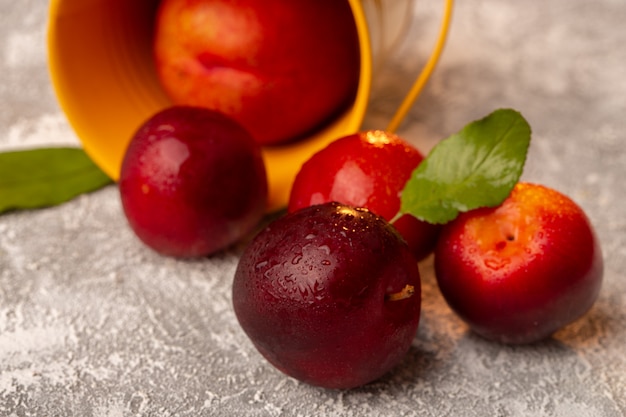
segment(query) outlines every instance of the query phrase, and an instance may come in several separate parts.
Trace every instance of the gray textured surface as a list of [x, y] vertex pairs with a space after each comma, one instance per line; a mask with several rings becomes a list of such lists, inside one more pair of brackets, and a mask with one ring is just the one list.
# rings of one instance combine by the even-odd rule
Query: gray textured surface
[[[228, 415], [255, 416], [599, 416], [614, 417], [626, 415], [626, 187], [623, 180], [626, 174], [626, 30], [625, 0], [474, 0], [458, 2], [448, 49], [434, 77], [399, 133], [427, 151], [436, 141], [500, 106], [521, 110], [535, 130], [524, 179], [541, 182], [569, 194], [588, 212], [601, 238], [606, 261], [605, 282], [598, 302], [585, 317], [556, 334], [550, 341], [529, 347], [504, 347], [473, 337], [442, 301], [434, 281], [431, 258], [421, 265], [424, 279], [423, 318], [411, 351], [400, 369], [380, 381], [348, 393], [315, 389], [283, 376], [262, 360], [237, 325], [230, 304], [230, 284], [240, 247], [204, 261], [182, 262], [157, 256], [139, 244], [127, 228], [114, 186], [51, 209], [0, 216], [0, 416], [175, 416]], [[41, 0], [0, 1], [0, 149], [79, 143], [59, 110], [47, 77], [45, 39], [47, 4]], [[383, 127], [431, 47], [442, 2], [419, 0], [413, 29], [403, 49], [380, 76], [365, 127]]]

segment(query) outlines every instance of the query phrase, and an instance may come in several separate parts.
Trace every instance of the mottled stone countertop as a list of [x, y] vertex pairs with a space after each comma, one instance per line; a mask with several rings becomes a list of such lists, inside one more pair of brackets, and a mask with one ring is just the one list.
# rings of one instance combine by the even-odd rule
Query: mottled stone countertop
[[[350, 391], [329, 391], [308, 386], [280, 374], [260, 357], [237, 324], [230, 303], [230, 284], [241, 246], [201, 261], [180, 261], [159, 256], [139, 244], [127, 226], [114, 185], [53, 208], [0, 215], [0, 415], [5, 416], [428, 416], [508, 416], [617, 417], [626, 415], [626, 113], [626, 2], [622, 0], [459, 0], [446, 52], [429, 85], [398, 132], [426, 152], [439, 140], [500, 106], [519, 109], [532, 125], [534, 135], [523, 179], [544, 183], [571, 196], [587, 211], [601, 239], [605, 260], [604, 284], [598, 301], [588, 314], [541, 344], [522, 347], [505, 347], [473, 336], [447, 306], [437, 290], [430, 257], [420, 265], [423, 277], [422, 322], [409, 354], [399, 369], [375, 383]], [[59, 108], [48, 77], [45, 47], [47, 2], [40, 0], [0, 1], [0, 150], [60, 144], [80, 144]], [[419, 0], [407, 39], [378, 75], [364, 127], [384, 127], [432, 47], [441, 11], [441, 1]]]

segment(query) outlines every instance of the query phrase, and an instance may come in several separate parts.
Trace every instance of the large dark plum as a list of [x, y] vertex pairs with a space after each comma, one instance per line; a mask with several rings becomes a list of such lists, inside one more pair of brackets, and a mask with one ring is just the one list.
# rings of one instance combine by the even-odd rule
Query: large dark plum
[[325, 203], [296, 211], [278, 219], [257, 235], [242, 255], [235, 274], [232, 294], [235, 313], [243, 329], [263, 356], [281, 371], [307, 383], [328, 388], [350, 388], [362, 385], [379, 378], [400, 362], [408, 350], [416, 333], [420, 312], [420, 277], [416, 260], [397, 231], [382, 218], [365, 209], [357, 209], [337, 203]]

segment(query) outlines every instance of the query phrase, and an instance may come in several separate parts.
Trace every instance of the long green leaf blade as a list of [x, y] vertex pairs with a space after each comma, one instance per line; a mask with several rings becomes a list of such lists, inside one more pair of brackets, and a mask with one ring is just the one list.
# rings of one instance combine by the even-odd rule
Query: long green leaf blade
[[97, 190], [113, 181], [97, 167], [82, 149], [69, 147], [59, 147], [12, 151], [0, 153], [0, 213], [11, 210], [40, 208], [57, 205], [67, 201], [81, 194]]

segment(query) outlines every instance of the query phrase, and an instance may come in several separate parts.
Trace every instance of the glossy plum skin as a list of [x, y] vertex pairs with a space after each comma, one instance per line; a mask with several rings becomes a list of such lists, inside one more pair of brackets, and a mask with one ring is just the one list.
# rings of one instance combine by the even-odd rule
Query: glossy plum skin
[[123, 159], [119, 184], [119, 190], [124, 212], [133, 231], [145, 244], [161, 254], [184, 258], [206, 256], [225, 248], [252, 231], [265, 213], [267, 194], [267, 182], [264, 164], [259, 146], [240, 125], [222, 114], [206, 109], [192, 107], [174, 106], [157, 113], [143, 124], [133, 136]]
[[561, 328], [582, 316], [593, 304], [597, 298], [601, 287], [603, 271], [603, 260], [598, 240], [589, 220], [581, 208], [567, 196], [544, 186], [520, 182], [502, 205], [496, 208], [485, 208], [464, 213], [443, 228], [435, 254], [435, 270], [438, 283], [444, 297], [452, 309], [478, 334], [488, 339], [509, 344], [526, 344], [545, 339]]
[[[416, 333], [420, 312], [420, 278], [417, 263], [396, 231], [383, 219], [364, 209], [357, 209], [336, 203], [308, 207], [280, 218], [255, 237], [242, 256], [236, 271], [233, 286], [233, 305], [239, 323], [260, 353], [279, 370], [306, 383], [327, 388], [346, 389], [362, 385], [381, 377], [400, 362], [407, 352]], [[412, 286], [415, 293], [401, 300], [389, 299], [389, 295], [401, 292], [407, 285]]]
[[244, 126], [260, 144], [267, 145], [289, 142], [309, 133], [338, 115], [354, 101], [360, 78], [360, 50], [356, 25], [348, 0], [161, 0], [156, 18], [154, 47], [155, 65], [162, 86], [174, 103], [206, 107], [220, 111], [232, 117]]
[[[288, 206], [290, 212], [311, 205], [335, 201], [353, 206], [366, 208], [390, 221], [400, 210], [400, 195], [413, 170], [422, 162], [423, 156], [416, 148], [396, 135], [378, 130], [361, 132], [338, 139], [314, 155], [304, 164], [294, 180]], [[440, 226], [421, 221], [410, 215], [404, 215], [393, 223], [407, 242], [417, 260], [421, 260], [432, 252], [436, 243]]]

